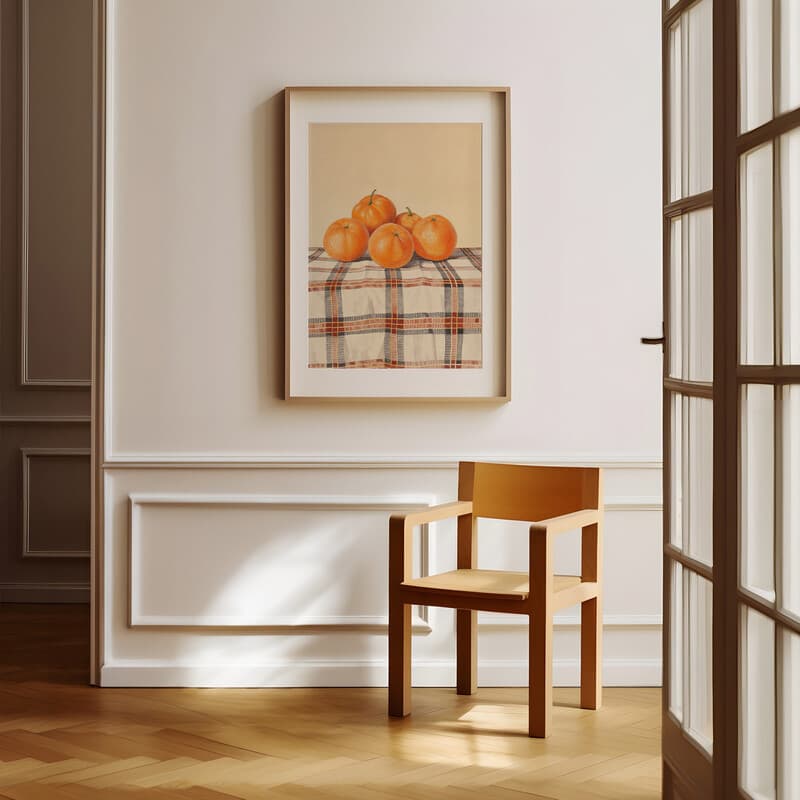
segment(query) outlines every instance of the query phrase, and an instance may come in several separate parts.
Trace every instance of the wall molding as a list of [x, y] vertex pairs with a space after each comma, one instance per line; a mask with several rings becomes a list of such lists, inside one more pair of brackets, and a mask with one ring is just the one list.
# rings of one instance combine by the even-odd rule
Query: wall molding
[[[135, 594], [136, 548], [141, 535], [140, 508], [145, 505], [224, 506], [269, 506], [272, 510], [397, 511], [411, 510], [433, 504], [435, 497], [383, 496], [317, 496], [185, 493], [134, 493], [129, 495], [128, 580], [128, 627], [133, 628], [246, 629], [325, 629], [366, 631], [387, 629], [387, 617], [366, 615], [348, 616], [303, 616], [237, 617], [234, 623], [227, 617], [152, 615], [136, 614], [137, 598]], [[618, 614], [604, 616], [604, 628], [661, 628], [662, 615]], [[660, 497], [611, 497], [605, 505], [606, 511], [662, 511]], [[478, 626], [488, 629], [507, 629], [527, 627], [527, 620], [519, 615], [480, 613]], [[421, 575], [429, 574], [430, 552], [430, 526], [424, 525], [420, 532]], [[428, 607], [414, 607], [412, 629], [417, 633], [431, 633]], [[581, 618], [575, 614], [555, 616], [554, 625], [559, 629], [579, 627]]]
[[431, 505], [435, 500], [433, 495], [417, 496], [402, 495], [394, 496], [311, 495], [270, 495], [235, 493], [136, 493], [128, 494], [132, 515], [138, 507], [145, 505], [173, 505], [202, 506], [207, 505], [258, 506], [269, 506], [279, 510], [301, 510], [305, 509], [322, 510], [417, 510]]
[[[384, 632], [388, 630], [388, 617], [375, 615], [283, 616], [255, 617], [251, 619], [244, 617], [237, 617], [236, 623], [225, 617], [198, 616], [138, 615], [129, 627], [134, 629], [145, 628], [174, 629], [194, 629], [241, 632], [248, 631], [260, 631], [283, 634], [288, 630], [307, 632], [318, 630], [343, 630], [361, 632]], [[412, 632], [422, 634], [430, 633], [432, 628], [429, 622], [418, 612], [412, 615]]]
[[[607, 499], [604, 505], [605, 512], [662, 512], [664, 507], [660, 496], [637, 496], [611, 497]], [[603, 616], [603, 628], [661, 628], [663, 623], [663, 614], [617, 614]], [[512, 629], [528, 627], [528, 620], [522, 615], [478, 612], [478, 627], [489, 629], [493, 628]], [[559, 615], [554, 615], [553, 626], [559, 629], [580, 627], [580, 616], [574, 613]]]
[[[603, 616], [603, 628], [661, 628], [663, 621], [662, 614], [612, 614]], [[525, 615], [478, 612], [478, 625], [482, 628], [528, 628], [528, 621]], [[572, 628], [579, 628], [581, 623], [579, 614], [575, 613], [554, 615], [553, 622], [555, 628], [565, 629]]]
[[22, 464], [22, 558], [89, 558], [91, 554], [90, 549], [73, 551], [65, 550], [35, 550], [31, 548], [30, 535], [30, 490], [31, 480], [30, 467], [32, 458], [46, 456], [55, 456], [89, 458], [91, 454], [90, 448], [69, 448], [47, 447], [43, 448], [20, 448]]
[[0, 583], [0, 603], [89, 603], [90, 588], [88, 583], [77, 583], [73, 584], [52, 582], [42, 582], [30, 583], [18, 582]]
[[29, 319], [29, 239], [30, 217], [30, 178], [29, 173], [30, 145], [30, 0], [22, 0], [21, 9], [21, 192], [21, 218], [20, 293], [20, 386], [29, 388], [36, 387], [65, 388], [70, 387], [87, 388], [92, 386], [91, 378], [31, 378], [29, 370], [29, 348], [28, 341]]
[[[104, 665], [101, 672], [101, 685], [108, 687], [221, 687], [244, 688], [327, 687], [387, 687], [387, 668], [385, 659], [343, 660], [288, 660], [250, 665], [235, 664], [179, 665], [156, 661], [121, 661]], [[603, 663], [603, 686], [661, 686], [662, 659], [605, 659]], [[528, 660], [487, 660], [478, 661], [478, 686], [524, 687], [528, 685]], [[412, 683], [418, 687], [455, 687], [455, 660], [419, 660], [415, 659], [412, 668]], [[580, 663], [578, 659], [557, 659], [553, 666], [553, 681], [556, 686], [579, 686]]]
[[661, 496], [610, 496], [605, 500], [604, 507], [604, 511], [652, 511], [659, 512], [663, 511], [663, 502]]
[[[406, 455], [384, 456], [340, 456], [314, 455], [291, 457], [285, 455], [261, 456], [229, 454], [225, 455], [203, 454], [145, 454], [119, 453], [105, 460], [101, 466], [105, 469], [186, 469], [211, 468], [276, 469], [396, 469], [419, 470], [430, 469], [457, 470], [459, 461], [450, 456], [412, 456]], [[663, 463], [660, 459], [639, 459], [634, 456], [606, 456], [586, 454], [566, 457], [549, 454], [523, 456], [484, 455], [470, 456], [470, 460], [504, 463], [531, 464], [545, 464], [553, 466], [597, 466], [610, 470], [661, 470]]]
[[110, 377], [111, 337], [106, 335], [107, 303], [111, 298], [110, 271], [105, 268], [113, 248], [112, 232], [113, 228], [113, 172], [112, 165], [114, 96], [109, 87], [114, 85], [113, 58], [115, 19], [115, 3], [104, 0], [93, 0], [93, 47], [92, 213], [93, 220], [92, 279], [92, 339], [90, 400], [92, 412], [91, 436], [92, 460], [92, 485], [91, 548], [90, 661], [89, 680], [92, 685], [100, 685], [100, 668], [104, 662], [108, 631], [106, 601], [109, 583], [105, 572], [106, 560], [105, 524], [106, 520], [106, 485], [101, 463], [111, 442], [106, 442], [106, 426], [110, 421], [110, 407], [107, 403]]
[[20, 415], [0, 414], [0, 424], [17, 424], [40, 423], [70, 423], [91, 424], [91, 416], [77, 415]]
[[[602, 678], [603, 686], [610, 687], [648, 687], [659, 687], [662, 683], [662, 661], [659, 657], [644, 659], [603, 659], [602, 668]], [[479, 683], [484, 686], [514, 687], [528, 685], [528, 660], [486, 660], [478, 662]], [[555, 659], [553, 665], [553, 682], [554, 686], [575, 687], [580, 685], [580, 659]], [[424, 671], [420, 679], [427, 677]]]
[[[268, 507], [273, 510], [398, 511], [410, 511], [431, 505], [436, 499], [432, 496], [321, 496], [184, 493], [134, 493], [129, 496], [128, 560], [128, 627], [132, 628], [253, 629], [278, 629], [283, 631], [314, 628], [355, 631], [387, 630], [389, 618], [378, 615], [366, 615], [262, 616], [229, 618], [211, 615], [197, 616], [146, 615], [137, 613], [136, 574], [138, 566], [137, 545], [141, 537], [141, 508], [147, 505]], [[432, 629], [428, 620], [428, 608], [415, 606], [412, 615], [412, 630], [417, 633], [429, 633]], [[427, 574], [429, 559], [429, 527], [423, 524], [419, 535], [422, 575]]]

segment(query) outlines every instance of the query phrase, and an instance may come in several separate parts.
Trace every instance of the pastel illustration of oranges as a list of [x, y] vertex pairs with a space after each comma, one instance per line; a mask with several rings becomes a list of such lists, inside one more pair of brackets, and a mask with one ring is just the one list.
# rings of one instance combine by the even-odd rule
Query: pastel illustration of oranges
[[351, 262], [368, 255], [375, 264], [386, 269], [397, 269], [410, 264], [415, 256], [428, 261], [442, 261], [451, 257], [456, 248], [458, 239], [456, 229], [452, 222], [442, 214], [432, 214], [423, 217], [408, 206], [398, 215], [394, 201], [374, 190], [353, 205], [351, 217], [343, 217], [332, 222], [326, 230], [323, 239], [323, 247], [331, 258], [341, 262]]

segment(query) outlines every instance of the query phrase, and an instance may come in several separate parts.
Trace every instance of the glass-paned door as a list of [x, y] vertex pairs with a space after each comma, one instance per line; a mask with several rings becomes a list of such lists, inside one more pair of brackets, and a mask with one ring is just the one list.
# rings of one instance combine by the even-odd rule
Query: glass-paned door
[[664, 797], [688, 800], [800, 800], [800, 0], [663, 0], [664, 184], [664, 284], [665, 340], [664, 383], [665, 518], [664, 537]]
[[664, 367], [665, 531], [664, 540], [665, 648], [664, 671], [664, 793], [666, 797], [692, 797], [694, 791], [712, 797], [714, 752], [713, 611], [715, 589], [713, 546], [714, 338], [714, 236], [715, 216], [713, 184], [713, 3], [721, 0], [665, 2], [663, 25], [664, 168], [664, 258], [665, 352]]
[[738, 185], [738, 351], [735, 386], [739, 428], [739, 527], [735, 597], [740, 678], [737, 688], [739, 756], [734, 783], [736, 795], [760, 800], [794, 800], [800, 797], [800, 212], [800, 0], [738, 0], [738, 127], [735, 150]]

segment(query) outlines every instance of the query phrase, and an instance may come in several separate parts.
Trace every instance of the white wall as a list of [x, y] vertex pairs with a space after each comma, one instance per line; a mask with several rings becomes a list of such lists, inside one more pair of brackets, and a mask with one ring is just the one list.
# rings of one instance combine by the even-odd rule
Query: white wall
[[[380, 504], [453, 498], [458, 457], [613, 464], [607, 482], [608, 680], [627, 683], [658, 681], [660, 601], [660, 353], [637, 342], [660, 327], [660, 29], [658, 0], [533, 2], [443, 0], [397, 3], [253, 0], [115, 0], [111, 12], [106, 487], [107, 602], [104, 683], [379, 683], [385, 679], [385, 510]], [[512, 86], [512, 401], [509, 405], [325, 403], [286, 404], [283, 400], [283, 212], [282, 87], [302, 84], [483, 84]], [[134, 527], [134, 593], [149, 617], [245, 623], [251, 610], [277, 625], [266, 634], [195, 627], [178, 632], [128, 626], [129, 496], [157, 493], [178, 501], [144, 508]], [[482, 681], [524, 681], [525, 630], [488, 624], [481, 628]], [[415, 637], [419, 681], [453, 682], [451, 612], [432, 610]], [[520, 538], [512, 531], [481, 550], [494, 563], [520, 564]], [[571, 680], [575, 670], [575, 630], [559, 630], [556, 678]], [[438, 569], [453, 559], [446, 528], [431, 544], [430, 561]], [[318, 499], [351, 497], [344, 510], [330, 501], [326, 523]], [[290, 626], [311, 616], [322, 627], [313, 635]], [[259, 594], [253, 571], [274, 576]], [[170, 582], [159, 560], [175, 559]], [[230, 495], [251, 495], [251, 503], [231, 502]], [[199, 581], [207, 583], [205, 594], [188, 589]], [[198, 508], [199, 495], [219, 501]]]

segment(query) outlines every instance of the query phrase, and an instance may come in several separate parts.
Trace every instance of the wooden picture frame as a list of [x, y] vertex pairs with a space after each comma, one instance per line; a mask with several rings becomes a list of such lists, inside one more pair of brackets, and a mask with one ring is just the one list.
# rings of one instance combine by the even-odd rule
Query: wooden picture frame
[[[509, 87], [297, 87], [285, 88], [285, 399], [290, 400], [342, 400], [346, 399], [509, 402], [510, 398], [510, 91]], [[354, 248], [336, 249], [328, 235], [335, 221], [354, 219], [348, 226], [366, 225]], [[452, 216], [452, 248], [424, 250], [425, 226], [445, 226]], [[393, 233], [403, 266], [383, 265], [376, 241]], [[415, 218], [409, 217], [408, 235], [389, 227], [406, 214], [390, 215], [409, 204], [417, 204], [424, 225], [414, 233]], [[384, 204], [375, 222], [359, 214], [384, 191], [396, 201]]]

